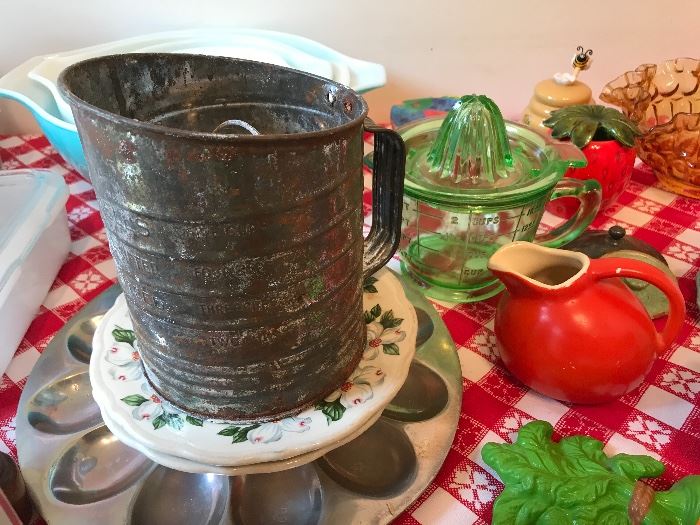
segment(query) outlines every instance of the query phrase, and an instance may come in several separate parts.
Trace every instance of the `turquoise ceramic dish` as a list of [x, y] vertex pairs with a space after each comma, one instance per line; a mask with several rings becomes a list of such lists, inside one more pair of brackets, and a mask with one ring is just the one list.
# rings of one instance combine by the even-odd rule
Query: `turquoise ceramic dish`
[[134, 52], [189, 52], [244, 57], [285, 66], [319, 75], [341, 83], [359, 92], [365, 92], [385, 84], [386, 74], [382, 65], [349, 57], [317, 42], [291, 34], [243, 28], [199, 28], [146, 35], [67, 52], [33, 58], [17, 67], [0, 79], [0, 98], [9, 98], [22, 104], [30, 110], [47, 138], [59, 153], [84, 176], [88, 177], [86, 162], [70, 109], [60, 96], [56, 84], [60, 72], [71, 63], [101, 55]]
[[39, 84], [31, 80], [27, 75], [28, 71], [42, 61], [44, 57], [35, 57], [19, 66], [0, 79], [0, 97], [14, 100], [25, 106], [32, 113], [44, 134], [57, 151], [80, 173], [84, 176], [88, 176], [86, 161], [78, 135], [76, 126], [61, 119], [53, 97], [49, 91]]

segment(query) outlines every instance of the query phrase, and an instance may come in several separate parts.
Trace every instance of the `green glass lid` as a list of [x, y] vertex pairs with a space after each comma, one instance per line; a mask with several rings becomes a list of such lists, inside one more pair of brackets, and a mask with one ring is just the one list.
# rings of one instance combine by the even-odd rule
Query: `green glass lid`
[[406, 144], [407, 151], [405, 189], [407, 195], [432, 203], [458, 206], [510, 204], [528, 200], [552, 188], [570, 166], [586, 166], [585, 156], [574, 146], [547, 138], [527, 127], [504, 120], [499, 109], [490, 98], [479, 95], [467, 95], [460, 99], [446, 117], [428, 119], [409, 124], [398, 130]]

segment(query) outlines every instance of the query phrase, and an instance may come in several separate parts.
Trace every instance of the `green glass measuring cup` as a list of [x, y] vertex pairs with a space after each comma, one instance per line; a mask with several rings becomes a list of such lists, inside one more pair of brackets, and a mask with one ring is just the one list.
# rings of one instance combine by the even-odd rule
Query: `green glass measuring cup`
[[[405, 142], [407, 151], [405, 190], [403, 201], [402, 233], [399, 251], [402, 270], [419, 283], [429, 297], [455, 302], [471, 302], [494, 296], [503, 286], [487, 269], [487, 260], [500, 246], [518, 240], [532, 241], [551, 247], [558, 247], [577, 237], [592, 221], [599, 207], [601, 193], [599, 184], [593, 180], [561, 179], [568, 168], [586, 166], [586, 158], [573, 144], [551, 140], [522, 125], [504, 121], [496, 105], [487, 97], [471, 95], [462, 97], [446, 118], [432, 118], [413, 123], [397, 130]], [[577, 213], [567, 221], [549, 232], [537, 235], [546, 202], [561, 197], [576, 197], [581, 203]]]

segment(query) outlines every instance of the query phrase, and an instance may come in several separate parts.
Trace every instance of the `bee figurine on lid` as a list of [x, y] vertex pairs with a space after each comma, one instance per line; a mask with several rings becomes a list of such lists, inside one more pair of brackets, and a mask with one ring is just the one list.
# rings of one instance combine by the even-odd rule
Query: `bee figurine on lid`
[[533, 96], [524, 112], [522, 122], [540, 132], [549, 134], [550, 130], [541, 123], [549, 117], [552, 112], [567, 106], [582, 104], [593, 104], [591, 88], [586, 84], [578, 80], [580, 72], [589, 69], [592, 62], [593, 51], [591, 49], [585, 50], [583, 46], [578, 46], [577, 51], [572, 60], [573, 72], [557, 73], [552, 77], [541, 81], [535, 87]]
[[577, 77], [580, 71], [586, 70], [590, 67], [591, 59], [593, 52], [591, 49], [584, 51], [584, 48], [581, 46], [577, 46], [577, 54], [573, 57], [574, 76]]

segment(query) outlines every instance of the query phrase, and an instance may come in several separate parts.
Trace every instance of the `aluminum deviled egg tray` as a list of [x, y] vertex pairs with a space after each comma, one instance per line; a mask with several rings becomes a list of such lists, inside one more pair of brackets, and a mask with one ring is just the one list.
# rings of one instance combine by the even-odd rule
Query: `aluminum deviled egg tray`
[[320, 524], [354, 523], [369, 524], [388, 523], [420, 495], [440, 469], [452, 443], [461, 407], [461, 371], [454, 345], [440, 317], [417, 289], [401, 278], [407, 296], [416, 309], [418, 320], [417, 351], [405, 384], [380, 417], [365, 433], [308, 464], [278, 472], [232, 476], [183, 473], [154, 463], [144, 455], [120, 442], [107, 428], [92, 397], [88, 373], [93, 333], [105, 312], [110, 308], [121, 291], [116, 285], [92, 301], [57, 334], [38, 360], [21, 396], [16, 425], [17, 448], [21, 470], [39, 510], [49, 524], [99, 523], [103, 525], [122, 524], [227, 524], [244, 525], [279, 523]]

